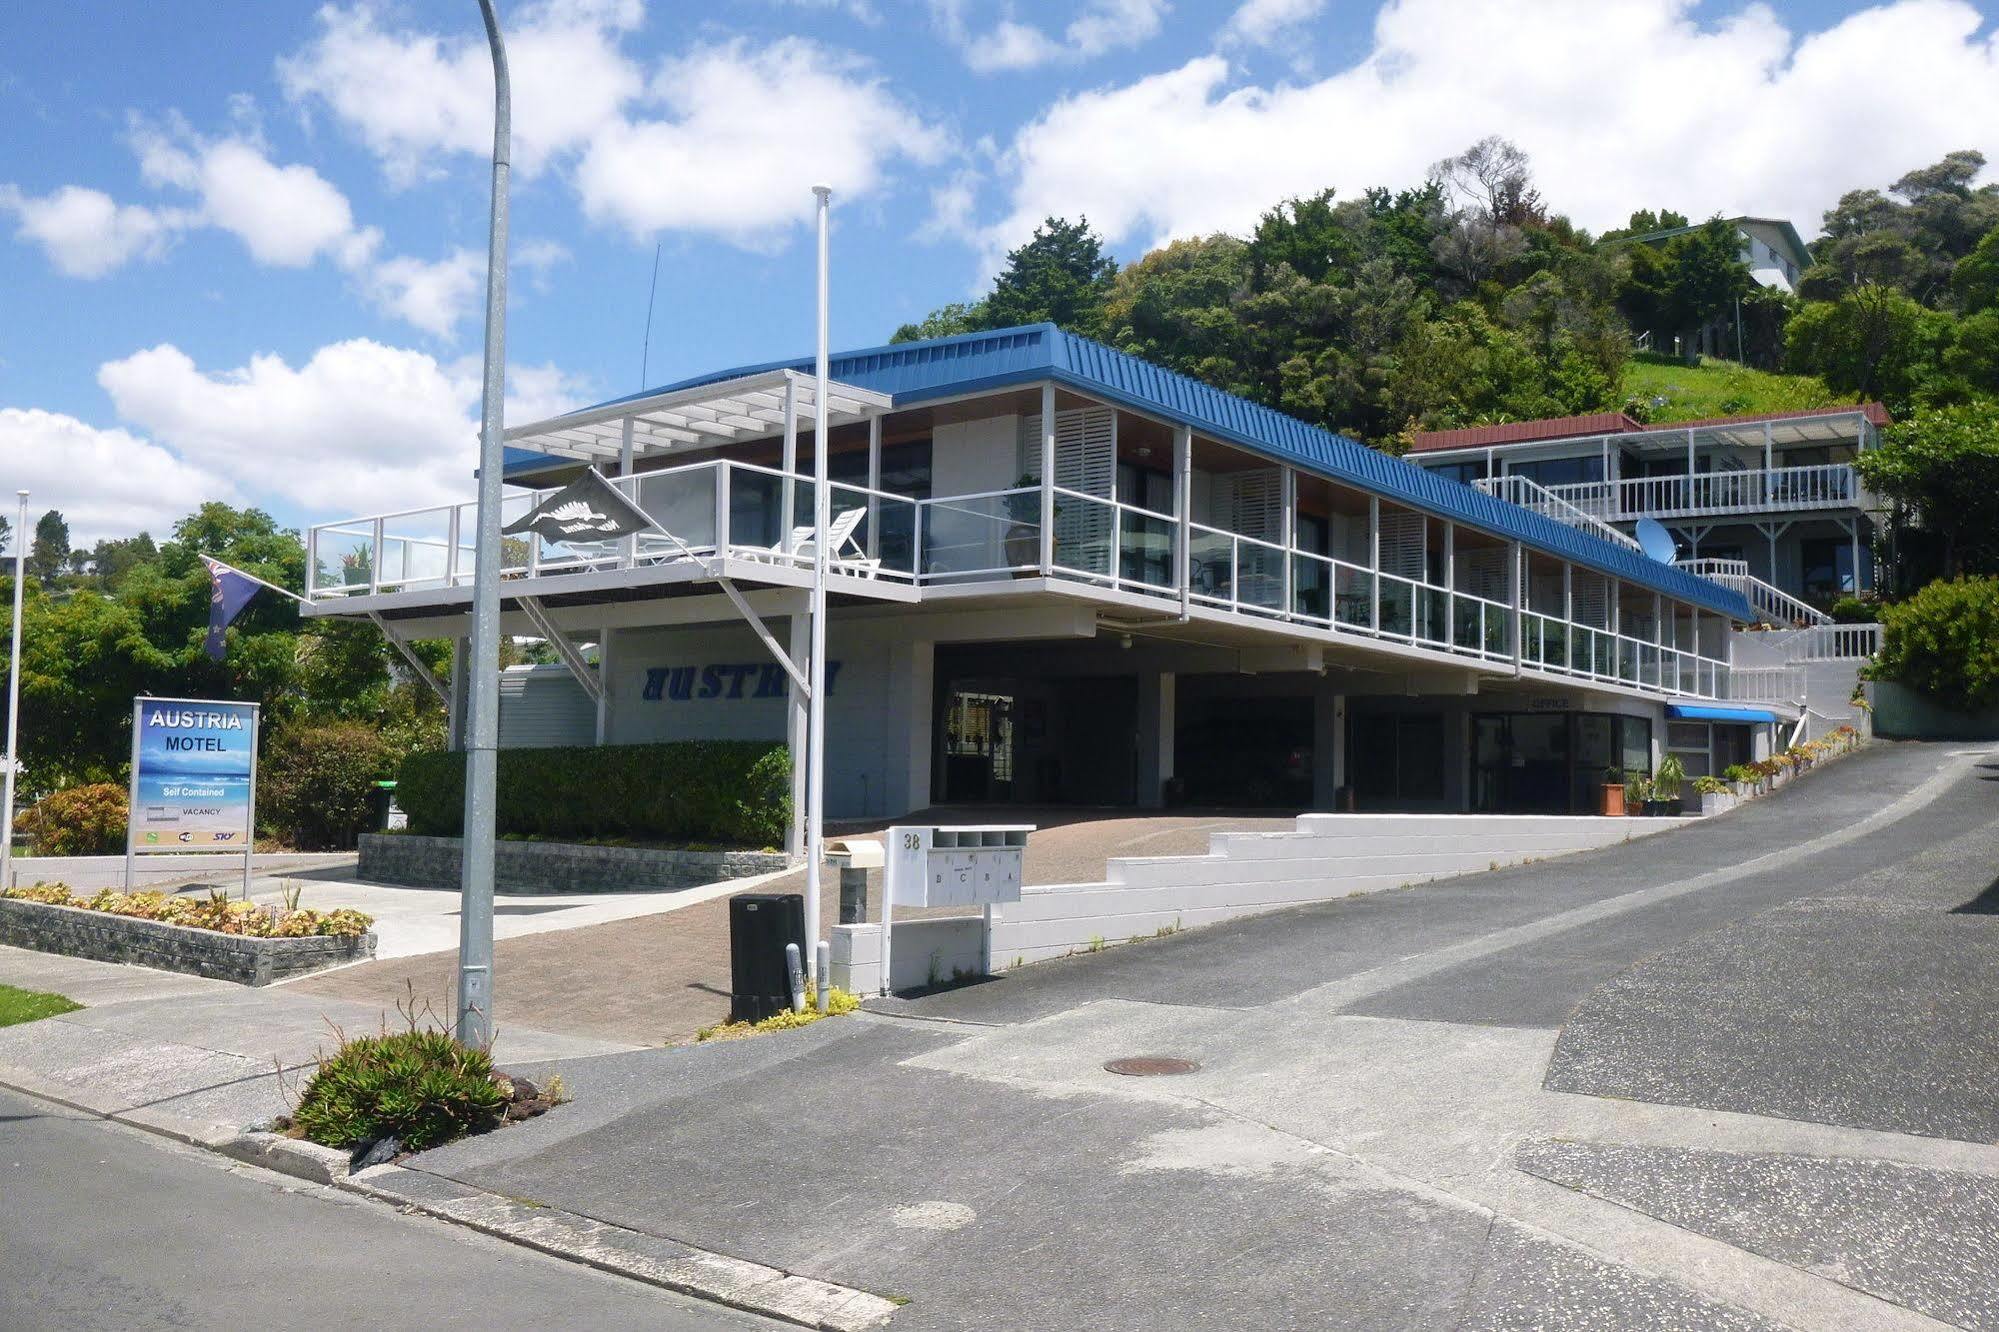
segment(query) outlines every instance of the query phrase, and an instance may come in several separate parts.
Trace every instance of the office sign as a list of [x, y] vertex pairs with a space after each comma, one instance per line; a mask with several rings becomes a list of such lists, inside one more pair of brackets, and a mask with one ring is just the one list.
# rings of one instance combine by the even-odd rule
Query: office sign
[[259, 705], [244, 702], [142, 698], [135, 700], [128, 845], [133, 854], [199, 851], [251, 851]]

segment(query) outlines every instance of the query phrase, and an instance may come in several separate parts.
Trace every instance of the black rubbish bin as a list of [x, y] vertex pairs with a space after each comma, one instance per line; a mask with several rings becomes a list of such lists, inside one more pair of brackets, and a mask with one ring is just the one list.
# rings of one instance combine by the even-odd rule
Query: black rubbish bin
[[790, 1007], [789, 981], [785, 945], [797, 943], [804, 966], [806, 941], [803, 895], [799, 894], [768, 894], [744, 893], [730, 899], [731, 985], [731, 1021], [760, 1021]]

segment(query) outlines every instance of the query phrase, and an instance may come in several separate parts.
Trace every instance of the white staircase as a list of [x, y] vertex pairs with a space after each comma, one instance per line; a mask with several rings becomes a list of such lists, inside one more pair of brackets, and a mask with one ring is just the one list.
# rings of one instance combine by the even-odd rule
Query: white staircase
[[1740, 593], [1765, 622], [1779, 626], [1828, 625], [1832, 623], [1830, 617], [1813, 606], [1750, 574], [1746, 561], [1725, 559], [1697, 559], [1676, 561], [1676, 567]]

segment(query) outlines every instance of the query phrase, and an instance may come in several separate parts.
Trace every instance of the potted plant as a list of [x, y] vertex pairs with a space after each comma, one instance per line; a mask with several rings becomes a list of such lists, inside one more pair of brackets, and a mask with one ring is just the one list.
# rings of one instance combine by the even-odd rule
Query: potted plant
[[1668, 754], [1659, 764], [1653, 775], [1648, 804], [1659, 806], [1656, 810], [1648, 809], [1648, 813], [1663, 816], [1679, 816], [1682, 811], [1682, 789], [1686, 780], [1684, 765], [1676, 755]]
[[1755, 783], [1758, 777], [1752, 767], [1742, 764], [1731, 764], [1723, 770], [1722, 779], [1730, 785], [1732, 795], [1739, 796], [1750, 794], [1750, 789]]
[[1651, 788], [1651, 779], [1644, 774], [1634, 772], [1627, 774], [1623, 790], [1627, 816], [1637, 816], [1649, 813], [1647, 806]]
[[1735, 798], [1728, 782], [1716, 777], [1704, 775], [1693, 780], [1694, 789], [1699, 794], [1701, 802], [1700, 813], [1704, 816], [1725, 812], [1735, 804]]
[[1614, 767], [1605, 770], [1600, 795], [1600, 814], [1604, 816], [1626, 816], [1625, 785], [1625, 775], [1622, 770]]

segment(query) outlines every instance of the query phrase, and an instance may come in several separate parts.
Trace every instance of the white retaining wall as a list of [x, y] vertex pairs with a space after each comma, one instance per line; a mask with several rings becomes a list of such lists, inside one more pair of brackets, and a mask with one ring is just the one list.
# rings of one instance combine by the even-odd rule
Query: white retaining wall
[[[893, 989], [901, 991], [984, 973], [983, 920], [979, 915], [911, 919], [894, 924], [892, 951]], [[836, 925], [830, 944], [829, 970], [835, 987], [865, 996], [879, 994], [881, 971], [881, 928], [878, 924]]]
[[[1206, 856], [1120, 858], [1109, 861], [1106, 883], [1027, 886], [1021, 902], [997, 907], [991, 950], [993, 970], [1304, 903], [1358, 895], [1617, 843], [1687, 825], [1692, 818], [1610, 818], [1587, 816], [1478, 815], [1308, 814], [1299, 817], [1295, 832], [1216, 834]], [[896, 928], [896, 984], [903, 984], [903, 927]]]

